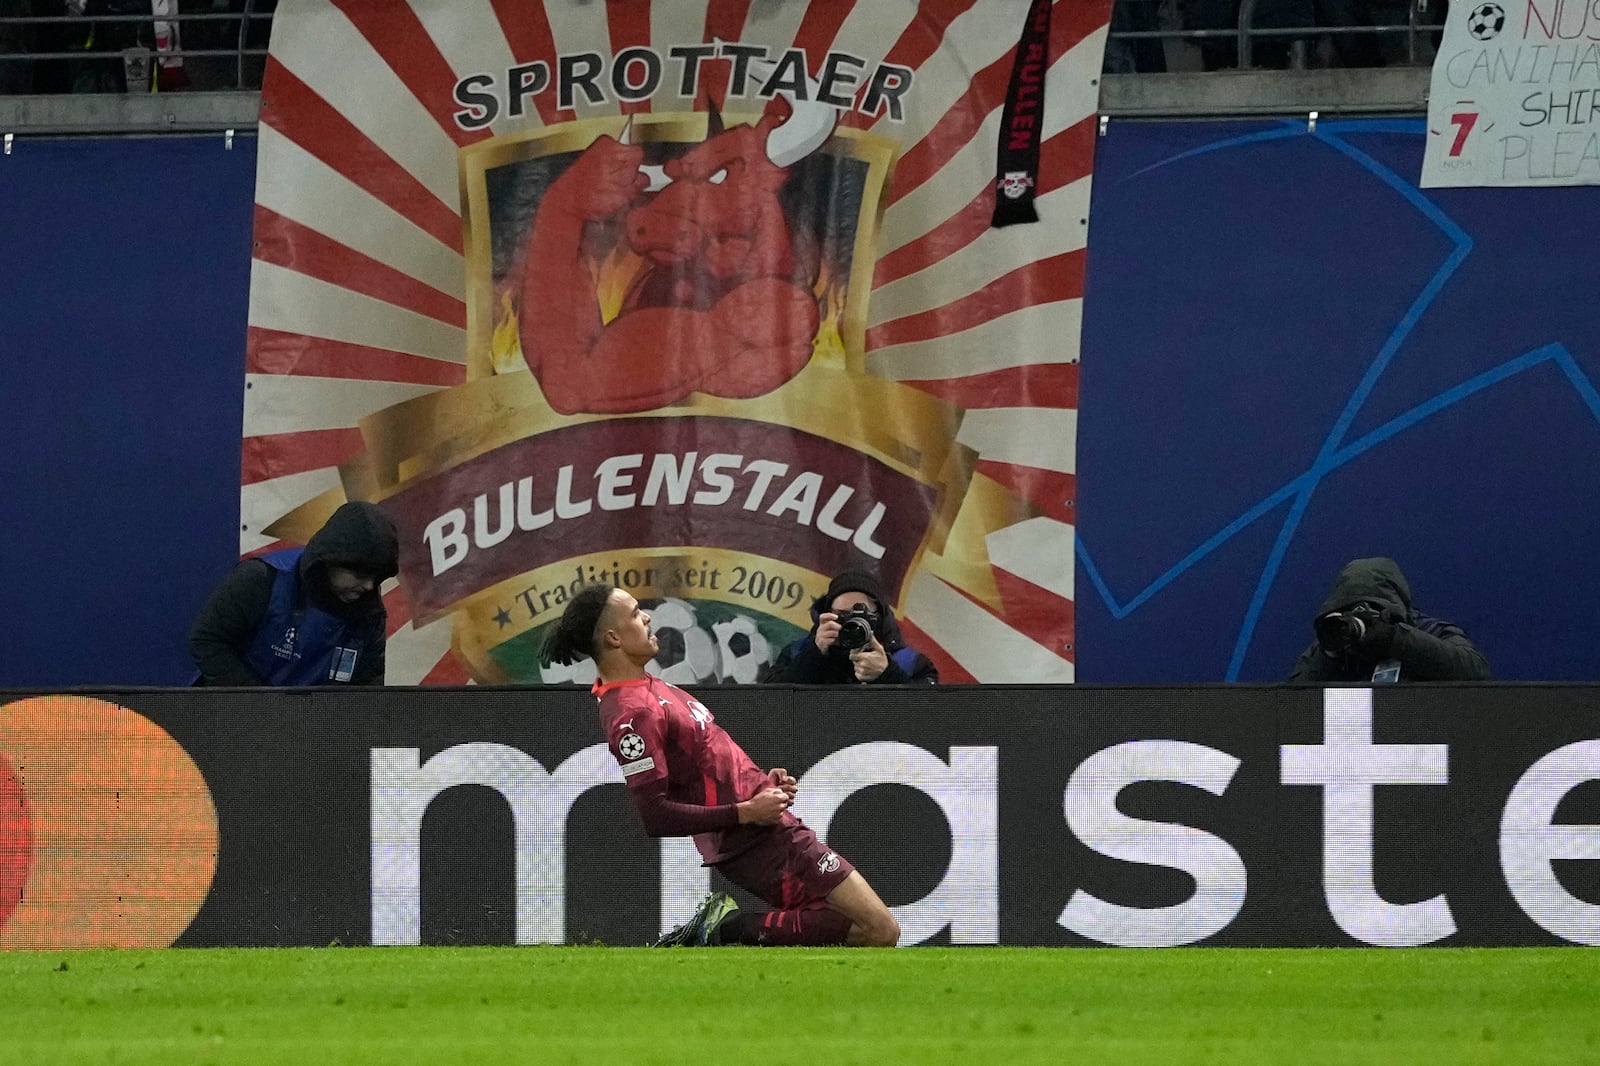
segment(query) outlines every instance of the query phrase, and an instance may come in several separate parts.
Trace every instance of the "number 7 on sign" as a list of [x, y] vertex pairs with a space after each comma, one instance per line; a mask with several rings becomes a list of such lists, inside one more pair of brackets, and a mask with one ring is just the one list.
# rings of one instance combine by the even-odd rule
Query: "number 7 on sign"
[[1448, 154], [1451, 158], [1460, 156], [1467, 140], [1479, 117], [1479, 112], [1457, 112], [1450, 116], [1450, 122], [1458, 128], [1453, 142]]

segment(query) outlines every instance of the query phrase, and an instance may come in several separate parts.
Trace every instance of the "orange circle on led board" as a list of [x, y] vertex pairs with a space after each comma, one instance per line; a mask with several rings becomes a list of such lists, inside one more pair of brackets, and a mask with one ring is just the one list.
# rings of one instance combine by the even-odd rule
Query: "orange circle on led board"
[[27, 805], [20, 783], [9, 762], [0, 753], [0, 929], [4, 925], [21, 900], [33, 859], [32, 827]]
[[[186, 752], [162, 729], [132, 710], [96, 698], [62, 695], [29, 698], [0, 707], [0, 755], [11, 781], [0, 775], [0, 806], [12, 802], [0, 824], [0, 888], [24, 874], [19, 895], [8, 916], [0, 898], [0, 949], [46, 949], [168, 946], [187, 928], [208, 895], [216, 864], [219, 839], [215, 806], [204, 778]], [[5, 841], [27, 841], [25, 857], [19, 844], [6, 849]]]

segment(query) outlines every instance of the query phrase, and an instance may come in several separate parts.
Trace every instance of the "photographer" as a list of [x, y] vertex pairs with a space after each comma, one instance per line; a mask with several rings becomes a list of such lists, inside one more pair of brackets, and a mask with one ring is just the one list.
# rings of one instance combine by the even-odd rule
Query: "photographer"
[[333, 684], [382, 685], [385, 679], [387, 616], [380, 585], [398, 572], [398, 537], [392, 520], [376, 504], [349, 501], [338, 508], [304, 548], [290, 548], [243, 561], [213, 593], [193, 622], [188, 645], [203, 685], [250, 686], [291, 686]]
[[1390, 681], [1469, 681], [1490, 679], [1488, 663], [1463, 630], [1453, 624], [1418, 613], [1412, 605], [1409, 584], [1394, 560], [1382, 557], [1353, 560], [1341, 570], [1313, 622], [1316, 638], [1300, 657], [1288, 681], [1308, 683], [1366, 683]]
[[810, 633], [785, 648], [762, 681], [770, 683], [831, 684], [937, 684], [937, 671], [931, 660], [906, 645], [892, 611], [885, 602], [876, 578], [864, 572], [849, 570], [833, 578], [826, 594], [815, 601], [810, 611], [815, 623]]

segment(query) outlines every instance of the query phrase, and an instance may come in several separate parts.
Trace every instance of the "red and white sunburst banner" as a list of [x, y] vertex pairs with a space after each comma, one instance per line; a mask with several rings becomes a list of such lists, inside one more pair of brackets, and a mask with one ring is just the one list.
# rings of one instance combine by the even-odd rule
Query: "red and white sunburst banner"
[[[277, 10], [262, 99], [242, 469], [243, 555], [304, 540], [347, 498], [379, 501], [401, 529], [401, 576], [390, 591], [389, 683], [583, 681], [583, 671], [540, 669], [541, 636], [573, 592], [594, 580], [621, 585], [654, 606], [664, 676], [679, 682], [747, 681], [810, 625], [809, 604], [841, 569], [876, 571], [912, 645], [931, 655], [945, 681], [1062, 682], [1073, 680], [1075, 443], [1081, 308], [1097, 91], [1110, 0], [645, 0], [599, 3], [574, 0], [283, 0]], [[997, 197], [1031, 196], [1039, 221], [995, 228]], [[1033, 138], [1037, 172], [1008, 173], [1005, 151]]]

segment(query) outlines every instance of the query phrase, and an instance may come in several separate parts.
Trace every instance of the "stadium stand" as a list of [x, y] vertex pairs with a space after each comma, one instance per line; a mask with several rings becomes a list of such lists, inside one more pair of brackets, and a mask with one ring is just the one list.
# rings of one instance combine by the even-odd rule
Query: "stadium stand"
[[[182, 90], [205, 91], [259, 89], [275, 0], [166, 0], [179, 16], [160, 10], [161, 0], [0, 0], [0, 95]], [[1426, 0], [1117, 0], [1104, 66], [1107, 73], [1126, 75], [1262, 69], [1308, 69], [1428, 65], [1443, 8]], [[151, 83], [149, 57], [159, 55]]]

